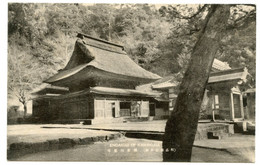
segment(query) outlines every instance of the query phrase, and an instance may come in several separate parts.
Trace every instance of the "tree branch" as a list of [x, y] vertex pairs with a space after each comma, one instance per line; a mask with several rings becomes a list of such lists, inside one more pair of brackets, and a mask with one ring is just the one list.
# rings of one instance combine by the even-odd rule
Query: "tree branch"
[[256, 8], [256, 5], [254, 4], [244, 4], [242, 5], [249, 6]]
[[256, 10], [253, 10], [251, 11], [247, 14], [246, 15], [235, 20], [235, 23], [241, 22], [240, 21], [245, 19], [249, 17], [255, 16], [256, 14]]
[[245, 26], [248, 26], [249, 24], [250, 23], [256, 21], [256, 10], [253, 10], [251, 11], [247, 14], [235, 20], [234, 21], [233, 23], [228, 26], [228, 30], [231, 30], [237, 28], [241, 28]]
[[12, 87], [8, 87], [12, 92], [13, 90], [13, 94], [19, 99], [20, 99], [20, 96], [16, 94], [16, 92]]
[[190, 16], [184, 16], [180, 14], [180, 13], [176, 11], [171, 11], [173, 12], [177, 15], [173, 16], [180, 19], [191, 19], [195, 17], [204, 11], [205, 11], [205, 10], [208, 5], [206, 5], [208, 4], [204, 5], [201, 7], [200, 5], [197, 12]]

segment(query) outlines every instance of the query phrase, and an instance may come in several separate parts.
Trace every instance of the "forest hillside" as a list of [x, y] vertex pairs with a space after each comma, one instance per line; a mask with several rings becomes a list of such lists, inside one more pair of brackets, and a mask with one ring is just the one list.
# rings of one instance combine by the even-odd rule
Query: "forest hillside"
[[[136, 63], [146, 69], [163, 77], [171, 75], [175, 76], [177, 81], [180, 81], [184, 72], [187, 67], [192, 49], [197, 40], [207, 9], [203, 9], [201, 5], [161, 5], [161, 6], [149, 4], [95, 4], [91, 5], [85, 4], [48, 4], [18, 3], [9, 3], [8, 8], [8, 97], [17, 97], [21, 103], [28, 101], [30, 91], [43, 83], [41, 82], [56, 73], [66, 65], [72, 53], [78, 32], [83, 33], [124, 45], [127, 53]], [[216, 57], [221, 60], [229, 63], [232, 68], [247, 67], [251, 75], [255, 78], [256, 40], [256, 22], [251, 22], [237, 28], [230, 28], [229, 34], [223, 39], [221, 47]], [[251, 12], [251, 8], [236, 6], [231, 11], [232, 15], [231, 22]], [[204, 11], [189, 20], [184, 18], [197, 12], [198, 8]], [[181, 17], [178, 13], [182, 13], [185, 17]]]

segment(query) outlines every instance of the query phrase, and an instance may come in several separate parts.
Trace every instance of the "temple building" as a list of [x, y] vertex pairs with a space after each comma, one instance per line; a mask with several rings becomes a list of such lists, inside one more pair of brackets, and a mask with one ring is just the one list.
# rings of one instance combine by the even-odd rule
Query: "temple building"
[[[245, 114], [244, 110], [243, 97], [244, 92], [248, 87], [246, 86], [247, 80], [250, 76], [246, 68], [231, 69], [228, 64], [214, 58], [214, 60], [211, 71], [201, 107], [201, 119], [206, 119], [215, 120], [219, 119], [232, 121], [245, 119]], [[163, 105], [163, 108], [155, 108], [154, 119], [162, 119], [167, 118], [174, 109], [175, 102], [177, 98], [178, 92], [178, 82], [176, 82], [174, 76], [170, 75], [154, 82], [138, 86], [137, 89], [146, 92], [162, 92], [161, 96], [154, 99], [158, 102]], [[254, 110], [249, 109], [252, 115]]]
[[[123, 46], [110, 42], [79, 33], [71, 58], [65, 67], [56, 74], [44, 81], [47, 85], [33, 93], [36, 97], [33, 100], [33, 116], [42, 122], [51, 123], [78, 123], [83, 122], [87, 124], [114, 122], [121, 122], [133, 118], [164, 119], [168, 118], [174, 107], [178, 92], [178, 82], [176, 82], [174, 76], [161, 77], [144, 69], [136, 64], [126, 53]], [[211, 72], [201, 108], [201, 118], [214, 120], [218, 119], [225, 120], [242, 120], [249, 117], [254, 118], [254, 106], [249, 107], [246, 114], [244, 108], [243, 95], [253, 96], [249, 101], [254, 99], [253, 92], [242, 93], [246, 90], [245, 84], [247, 83], [248, 73], [246, 68], [231, 69], [228, 64], [216, 59], [213, 63]]]
[[235, 121], [240, 120], [244, 120], [245, 118], [244, 112], [243, 97], [243, 91], [245, 90], [248, 76], [249, 74], [246, 68], [240, 68], [236, 69], [233, 69], [222, 71], [215, 72], [211, 73], [208, 81], [207, 90], [205, 95], [204, 100], [207, 106], [206, 109], [207, 116], [211, 116], [212, 120], [218, 119]]
[[125, 118], [133, 116], [146, 117], [155, 112], [150, 112], [150, 101], [162, 94], [159, 92], [144, 92], [136, 90], [135, 87], [139, 85], [152, 82], [161, 78], [161, 77], [142, 68], [129, 58], [125, 51], [123, 46], [110, 42], [79, 33], [72, 56], [66, 66], [56, 74], [44, 81], [48, 85], [32, 94], [37, 95], [33, 101], [33, 116], [43, 122], [56, 123], [76, 123], [83, 122], [90, 124], [105, 122], [116, 122], [121, 121]]

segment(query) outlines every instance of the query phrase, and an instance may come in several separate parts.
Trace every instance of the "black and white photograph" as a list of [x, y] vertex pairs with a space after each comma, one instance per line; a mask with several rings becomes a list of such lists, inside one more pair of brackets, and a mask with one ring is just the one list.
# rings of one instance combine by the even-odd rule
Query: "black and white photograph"
[[5, 162], [152, 162], [226, 163], [255, 163], [256, 95], [256, 3], [233, 3], [229, 4], [205, 3], [155, 3], [112, 3], [108, 2], [100, 3], [78, 3], [71, 1], [59, 3], [43, 2], [13, 2], [5, 2], [7, 8], [6, 33], [3, 40], [7, 44], [6, 53], [7, 71], [6, 108], [6, 124], [6, 144], [1, 147], [6, 151]]

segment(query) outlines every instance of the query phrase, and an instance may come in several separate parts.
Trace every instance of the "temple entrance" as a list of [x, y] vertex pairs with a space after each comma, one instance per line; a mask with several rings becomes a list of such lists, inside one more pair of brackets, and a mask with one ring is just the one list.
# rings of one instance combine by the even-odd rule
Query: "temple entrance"
[[120, 117], [132, 116], [131, 115], [131, 102], [120, 102]]
[[150, 103], [149, 106], [149, 116], [155, 116], [155, 104], [154, 103]]
[[[114, 101], [110, 101], [106, 100], [105, 103], [106, 104], [105, 107], [105, 118], [108, 117], [115, 117], [115, 102]], [[113, 111], [114, 109], [114, 113], [113, 115]]]

